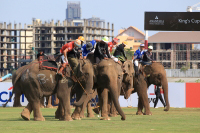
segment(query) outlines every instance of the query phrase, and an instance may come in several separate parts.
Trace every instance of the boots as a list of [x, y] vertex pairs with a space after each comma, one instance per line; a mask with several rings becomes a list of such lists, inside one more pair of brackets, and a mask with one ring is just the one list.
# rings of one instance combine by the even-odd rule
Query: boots
[[62, 71], [65, 69], [63, 68], [65, 67], [61, 66], [57, 74], [63, 77]]
[[63, 77], [62, 71], [63, 71], [67, 64], [68, 63], [63, 63], [59, 70], [57, 74]]

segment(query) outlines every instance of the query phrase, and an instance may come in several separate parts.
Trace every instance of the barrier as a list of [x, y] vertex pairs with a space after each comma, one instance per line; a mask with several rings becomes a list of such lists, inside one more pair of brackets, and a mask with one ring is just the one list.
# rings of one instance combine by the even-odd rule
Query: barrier
[[[12, 94], [12, 90], [10, 90], [8, 89], [12, 87], [12, 83], [10, 82], [0, 82], [0, 106], [2, 106], [2, 104], [6, 104], [5, 103], [9, 98]], [[20, 98], [20, 101], [22, 106], [26, 106], [28, 103], [28, 102], [25, 96], [23, 94]], [[8, 106], [12, 107], [14, 102], [14, 96], [16, 95], [13, 95], [12, 99], [8, 102], [7, 106]]]
[[[186, 107], [185, 92], [185, 83], [168, 83], [168, 91], [170, 106], [173, 107], [177, 107], [182, 108]], [[123, 96], [120, 96], [119, 100], [120, 102], [121, 107], [125, 107], [129, 106], [136, 107], [138, 106], [138, 98], [137, 93], [133, 93], [128, 100], [125, 100]], [[156, 96], [154, 92], [154, 85], [151, 85], [148, 90], [147, 93], [148, 93], [148, 97], [150, 105], [150, 107], [154, 107], [154, 103], [156, 98]], [[162, 103], [159, 101], [158, 100], [157, 107], [163, 107]], [[163, 97], [164, 99], [164, 96], [162, 95]], [[162, 94], [162, 92], [160, 93]]]
[[[168, 82], [168, 91], [170, 106], [172, 107], [185, 108], [183, 107], [192, 108], [200, 108], [200, 95], [199, 97], [200, 91], [200, 83], [174, 83], [170, 82], [169, 84]], [[10, 82], [0, 82], [0, 106], [6, 102], [12, 94], [12, 90], [9, 89], [12, 87], [12, 83]], [[138, 103], [138, 98], [137, 93], [133, 93], [128, 100], [124, 99], [124, 96], [120, 96], [119, 99], [119, 100], [121, 107], [126, 107], [128, 106], [137, 107]], [[148, 90], [148, 97], [150, 105], [150, 107], [153, 107], [154, 105], [155, 100], [156, 96], [154, 93], [154, 85], [151, 85]], [[22, 106], [25, 106], [29, 103], [23, 94], [20, 99]], [[8, 103], [7, 106], [13, 106], [14, 98], [14, 94], [12, 98]], [[162, 103], [159, 100], [157, 106], [158, 107], [163, 107]], [[162, 94], [163, 98], [165, 97]], [[97, 97], [96, 100], [98, 101]]]
[[200, 93], [200, 83], [186, 83], [186, 107], [189, 108], [199, 108], [200, 106], [200, 95], [199, 97]]

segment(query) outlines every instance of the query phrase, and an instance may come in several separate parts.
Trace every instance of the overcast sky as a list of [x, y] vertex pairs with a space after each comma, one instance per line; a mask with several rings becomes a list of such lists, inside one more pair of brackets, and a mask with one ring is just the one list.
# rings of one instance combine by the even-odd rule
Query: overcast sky
[[[93, 16], [99, 17], [107, 22], [114, 23], [115, 31], [115, 37], [118, 33], [118, 30], [123, 27], [127, 28], [130, 26], [134, 26], [138, 28], [144, 32], [144, 11], [156, 11], [185, 12], [187, 7], [187, 6], [191, 6], [195, 4], [200, 2], [200, 0], [78, 0], [81, 2], [82, 14], [82, 18], [89, 18]], [[67, 18], [66, 17], [67, 0], [0, 0], [0, 22], [14, 23], [31, 24], [32, 22], [32, 18], [40, 19], [43, 21], [49, 21], [54, 18], [54, 23], [57, 19], [62, 21]], [[150, 36], [156, 33], [155, 31], [150, 31], [148, 36]], [[70, 0], [73, 1], [75, 0]]]

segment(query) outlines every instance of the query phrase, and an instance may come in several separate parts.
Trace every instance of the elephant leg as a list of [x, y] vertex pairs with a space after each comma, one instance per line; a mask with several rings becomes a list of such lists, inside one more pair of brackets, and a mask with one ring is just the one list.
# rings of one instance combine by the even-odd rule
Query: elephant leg
[[20, 96], [23, 94], [20, 92], [15, 92], [14, 102], [13, 107], [22, 107], [21, 103], [20, 102]]
[[42, 115], [41, 111], [40, 110], [40, 103], [41, 105], [40, 100], [32, 102], [31, 103], [33, 109], [34, 115], [34, 120], [37, 121], [45, 121], [45, 119]]
[[50, 97], [46, 97], [46, 98], [48, 102], [47, 101], [47, 106], [45, 107], [49, 108], [53, 108], [52, 103], [52, 96], [48, 96]]
[[94, 117], [93, 110], [92, 112], [91, 102], [88, 102], [87, 107], [87, 117], [91, 118]]
[[136, 115], [143, 115], [142, 109], [143, 111], [143, 105], [141, 100], [142, 100], [139, 96], [138, 101], [138, 112], [137, 110]]
[[57, 98], [57, 94], [53, 95], [55, 96], [54, 102], [54, 106], [55, 105], [59, 104], [59, 99]]
[[73, 112], [71, 117], [75, 120], [81, 120], [80, 113], [81, 111], [81, 107], [75, 107], [75, 108], [74, 112]]
[[28, 103], [28, 104], [23, 110], [21, 113], [21, 117], [25, 120], [30, 120], [30, 115], [32, 111], [32, 107], [30, 103]]
[[117, 115], [117, 111], [114, 105], [113, 100], [111, 103], [111, 112], [110, 116], [112, 117], [116, 117]]
[[100, 120], [110, 120], [110, 118], [108, 116], [108, 107], [107, 109], [108, 101], [108, 89], [106, 88], [104, 88], [101, 94], [101, 99], [102, 97], [101, 101], [102, 99], [102, 105], [101, 114], [103, 118]]
[[[74, 112], [73, 112], [71, 117], [75, 120], [81, 120], [81, 116], [80, 115], [82, 107], [83, 106], [79, 107], [75, 107], [75, 108]], [[79, 101], [83, 93], [81, 90], [79, 91], [77, 91], [76, 96], [76, 101]], [[84, 114], [82, 114], [82, 119], [84, 116]]]
[[[62, 107], [63, 107], [64, 111], [64, 115], [60, 120], [68, 121], [72, 121], [72, 120], [70, 112], [71, 111], [70, 106], [70, 93], [68, 94], [66, 94], [64, 98], [60, 99], [59, 100], [61, 104]], [[62, 108], [61, 109], [62, 112]]]
[[60, 103], [59, 103], [58, 107], [55, 113], [55, 119], [59, 119], [64, 118], [64, 110]]
[[40, 100], [40, 108], [44, 108], [44, 98], [43, 96]]
[[147, 92], [146, 88], [142, 89], [141, 87], [142, 90], [141, 93], [137, 94], [139, 95], [139, 98], [141, 98], [141, 101], [144, 107], [144, 115], [152, 115], [151, 111], [150, 110], [150, 105], [149, 104]]

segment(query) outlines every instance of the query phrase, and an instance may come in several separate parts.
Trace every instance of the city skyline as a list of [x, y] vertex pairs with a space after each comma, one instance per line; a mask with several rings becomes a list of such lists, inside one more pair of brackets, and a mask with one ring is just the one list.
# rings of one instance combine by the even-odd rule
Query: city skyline
[[[97, 3], [98, 2], [94, 0], [90, 0], [84, 1], [85, 0], [80, 0], [82, 12], [82, 19], [86, 18], [90, 18], [94, 15], [108, 22], [116, 24], [114, 28], [115, 30], [115, 37], [118, 33], [121, 28], [127, 28], [130, 26], [134, 26], [144, 32], [144, 11], [156, 11], [185, 12], [188, 6], [194, 5], [200, 1], [194, 0], [189, 1], [185, 0], [178, 0], [175, 2], [171, 0], [165, 1], [156, 0], [150, 1], [143, 0], [139, 1], [132, 1], [126, 0], [122, 1], [118, 0], [114, 2], [110, 0], [103, 0]], [[20, 0], [12, 1], [12, 5], [9, 1], [3, 0], [1, 3], [1, 9], [0, 9], [3, 13], [0, 14], [0, 22], [13, 23], [31, 24], [32, 22], [32, 18], [40, 19], [44, 21], [59, 20], [63, 21], [66, 17], [67, 1], [61, 0], [57, 2], [53, 0], [45, 0], [41, 1], [37, 0], [30, 0], [28, 1], [24, 0]], [[149, 36], [153, 35], [158, 31], [149, 31]], [[38, 7], [38, 2], [40, 4]], [[44, 5], [46, 6], [39, 6]]]

